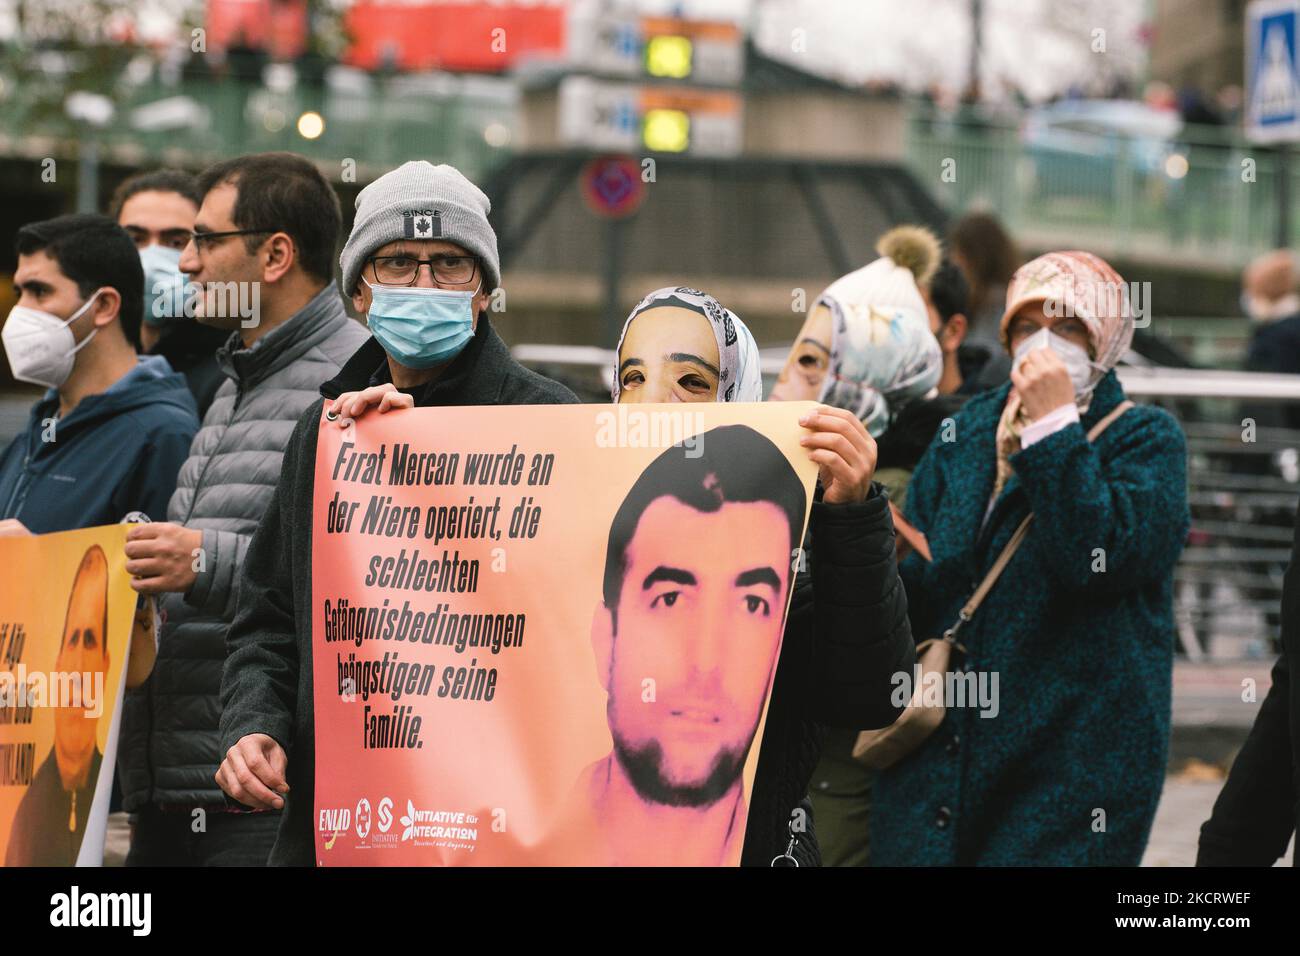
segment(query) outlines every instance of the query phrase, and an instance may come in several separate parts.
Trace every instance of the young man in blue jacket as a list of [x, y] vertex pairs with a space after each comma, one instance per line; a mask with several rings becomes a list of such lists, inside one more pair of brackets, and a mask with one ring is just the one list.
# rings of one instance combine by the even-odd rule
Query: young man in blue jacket
[[184, 380], [162, 357], [139, 357], [136, 353], [143, 298], [143, 273], [139, 255], [126, 231], [105, 216], [78, 213], [30, 224], [17, 233], [18, 265], [13, 280], [20, 298], [3, 325], [2, 341], [14, 378], [49, 389], [33, 408], [27, 426], [0, 455], [0, 533], [47, 533], [116, 523], [133, 510], [161, 519], [198, 426], [196, 407]]

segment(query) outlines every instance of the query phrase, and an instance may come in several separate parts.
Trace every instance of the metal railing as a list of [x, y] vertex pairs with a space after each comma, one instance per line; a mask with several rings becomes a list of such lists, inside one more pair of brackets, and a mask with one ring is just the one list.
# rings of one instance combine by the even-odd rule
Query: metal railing
[[[1013, 233], [1041, 246], [1063, 243], [1116, 256], [1147, 256], [1179, 263], [1200, 262], [1234, 268], [1276, 245], [1278, 222], [1276, 153], [1214, 128], [1188, 127], [1167, 142], [1156, 144], [1115, 134], [1073, 134], [1077, 152], [1026, 138], [1016, 126], [993, 123], [933, 122], [920, 113], [909, 128], [907, 155], [909, 166], [935, 198], [955, 215], [977, 205], [991, 206]], [[1291, 208], [1300, 211], [1300, 162], [1289, 164]], [[1292, 211], [1291, 227], [1294, 232], [1297, 213]]]
[[[344, 162], [351, 159], [356, 181], [363, 182], [412, 158], [455, 165], [473, 179], [481, 179], [506, 158], [515, 120], [515, 91], [508, 81], [437, 74], [383, 77], [348, 70], [331, 73], [332, 81], [289, 78], [273, 85], [240, 76], [183, 77], [168, 83], [156, 77], [117, 90], [112, 121], [99, 129], [71, 119], [55, 108], [68, 78], [28, 76], [6, 88], [5, 109], [0, 112], [0, 152], [18, 157], [81, 157], [88, 143], [94, 145], [101, 160], [135, 166], [165, 164], [198, 167], [224, 157], [270, 150], [291, 150], [337, 170], [332, 178], [347, 182]], [[298, 118], [311, 110], [324, 118], [323, 130], [312, 139], [298, 132]]]
[[1120, 377], [1129, 396], [1164, 406], [1180, 418], [1188, 446], [1188, 500], [1192, 518], [1191, 532], [1175, 574], [1175, 608], [1180, 648], [1189, 660], [1272, 659], [1279, 634], [1281, 590], [1285, 570], [1290, 560], [1300, 481], [1300, 376], [1147, 367], [1123, 369]]

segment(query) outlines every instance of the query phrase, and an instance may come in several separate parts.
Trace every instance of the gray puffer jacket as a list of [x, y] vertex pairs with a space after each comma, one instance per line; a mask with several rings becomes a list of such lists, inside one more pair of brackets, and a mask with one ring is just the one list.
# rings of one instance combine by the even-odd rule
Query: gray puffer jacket
[[288, 321], [245, 349], [236, 334], [216, 354], [226, 380], [219, 388], [179, 473], [176, 490], [169, 503], [167, 520], [202, 530], [202, 565], [188, 594], [165, 594], [161, 604], [165, 618], [156, 665], [147, 683], [126, 696], [118, 756], [125, 809], [133, 812], [148, 803], [182, 806], [223, 805], [223, 797], [213, 778], [219, 764], [220, 681], [226, 654], [226, 633], [235, 611], [240, 568], [246, 549], [279, 480], [283, 453], [299, 417], [319, 396], [320, 384], [332, 378], [370, 336], [364, 326], [347, 316], [337, 290], [330, 284]]

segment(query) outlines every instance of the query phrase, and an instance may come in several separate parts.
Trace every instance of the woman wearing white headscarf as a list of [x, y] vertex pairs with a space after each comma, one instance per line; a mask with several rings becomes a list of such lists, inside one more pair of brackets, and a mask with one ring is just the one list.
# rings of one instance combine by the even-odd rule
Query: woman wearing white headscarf
[[[890, 725], [901, 709], [892, 702], [893, 674], [910, 671], [915, 658], [894, 556], [892, 521], [887, 499], [873, 479], [876, 445], [857, 415], [824, 404], [800, 421], [811, 431], [803, 442], [821, 469], [803, 551], [808, 563], [797, 575], [768, 711], [748, 818], [742, 864], [767, 865], [777, 859], [808, 865], [821, 862], [807, 794], [827, 726], [848, 731]], [[652, 291], [631, 311], [620, 338], [612, 394], [614, 402], [760, 402], [762, 387], [755, 341], [739, 318], [705, 293], [680, 286]]]
[[[930, 329], [928, 310], [920, 290], [937, 269], [940, 259], [939, 241], [925, 228], [902, 225], [884, 234], [876, 246], [881, 258], [833, 282], [816, 298], [770, 396], [770, 400], [818, 400], [854, 413], [876, 439], [882, 439], [904, 411], [918, 401], [935, 397], [943, 366], [942, 350]], [[876, 478], [889, 490], [892, 499], [901, 506], [915, 458], [909, 460], [889, 454], [881, 458]], [[922, 416], [929, 431], [920, 446], [927, 445], [938, 423]], [[960, 400], [947, 403], [956, 408]]]
[[612, 386], [613, 402], [663, 402], [686, 401], [755, 402], [763, 400], [758, 351], [753, 336], [740, 319], [708, 294], [686, 287], [665, 287], [647, 294], [626, 319], [617, 347], [618, 359]]
[[[888, 231], [878, 242], [879, 259], [836, 280], [816, 298], [769, 399], [778, 401], [816, 399], [856, 415], [879, 443], [876, 476], [894, 503], [903, 503], [912, 468], [934, 435], [942, 419], [960, 407], [962, 398], [936, 395], [943, 368], [942, 350], [930, 329], [928, 308], [920, 291], [938, 267], [942, 255], [937, 238], [923, 227], [901, 226]], [[829, 728], [821, 759], [813, 776], [812, 801], [820, 829], [823, 857], [828, 866], [862, 866], [868, 863], [869, 814], [875, 773], [851, 757], [860, 728]], [[900, 556], [913, 546], [925, 551], [924, 540], [894, 512]]]

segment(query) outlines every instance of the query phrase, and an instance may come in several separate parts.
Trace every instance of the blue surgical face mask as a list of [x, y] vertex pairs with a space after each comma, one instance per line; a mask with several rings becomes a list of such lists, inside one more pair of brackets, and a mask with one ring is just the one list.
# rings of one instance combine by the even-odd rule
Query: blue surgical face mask
[[474, 334], [473, 302], [476, 292], [428, 288], [373, 285], [363, 279], [372, 292], [371, 306], [367, 314], [368, 327], [388, 355], [407, 368], [426, 369], [450, 360], [461, 352]]
[[187, 318], [184, 312], [185, 276], [179, 269], [181, 251], [154, 244], [139, 251], [144, 274], [144, 321], [154, 326], [161, 326], [177, 320], [183, 320]]

